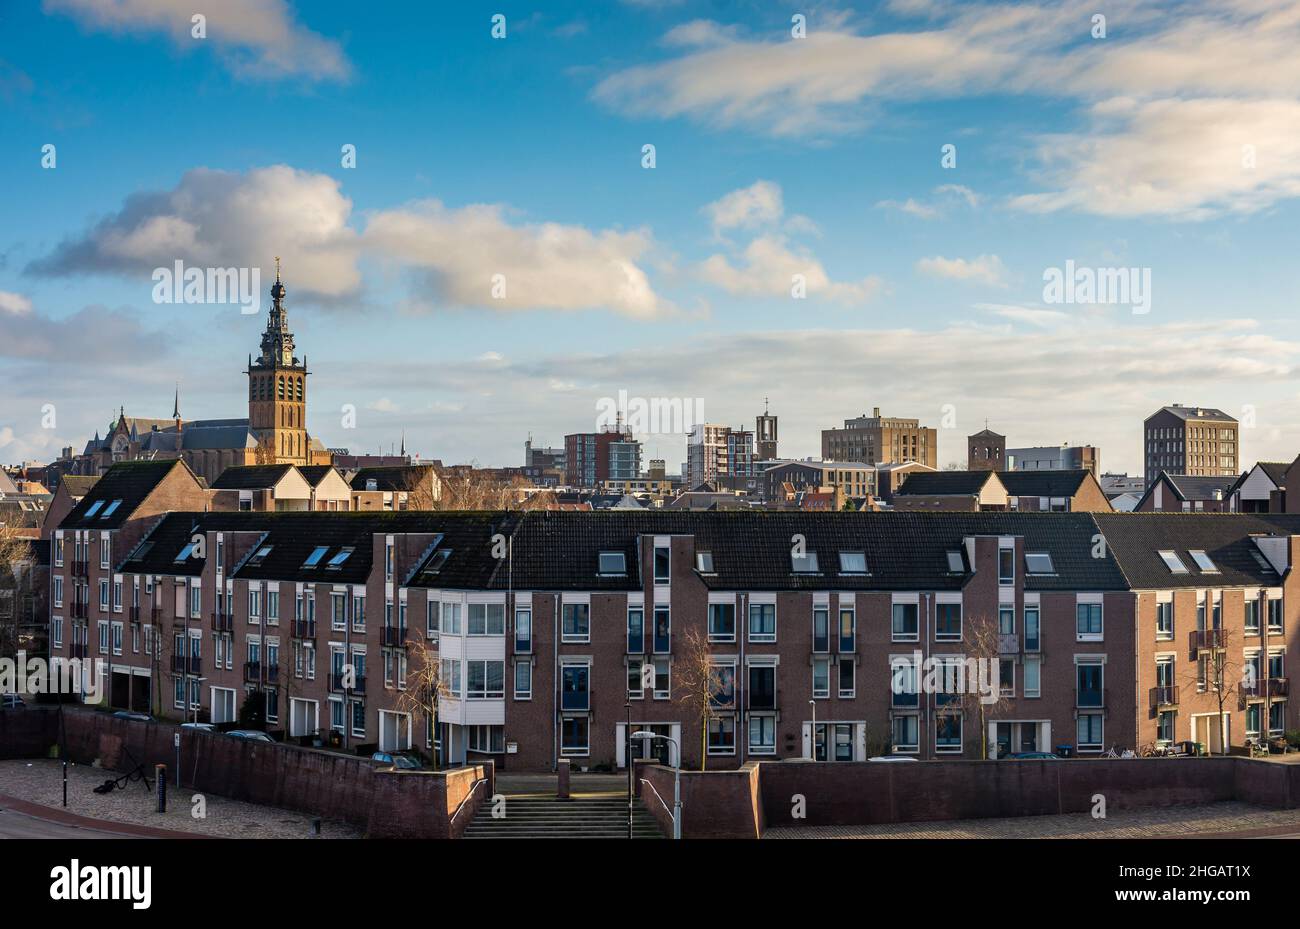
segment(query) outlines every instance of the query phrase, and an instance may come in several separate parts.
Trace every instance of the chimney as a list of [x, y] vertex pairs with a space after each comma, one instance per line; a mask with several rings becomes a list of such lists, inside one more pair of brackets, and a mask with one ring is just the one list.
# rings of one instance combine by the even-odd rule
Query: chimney
[[880, 407], [873, 407], [873, 418], [880, 419]]

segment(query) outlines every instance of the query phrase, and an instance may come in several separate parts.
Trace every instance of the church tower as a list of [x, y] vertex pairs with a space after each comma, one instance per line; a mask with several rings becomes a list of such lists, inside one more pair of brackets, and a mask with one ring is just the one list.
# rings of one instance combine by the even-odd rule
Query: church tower
[[283, 463], [305, 465], [310, 463], [309, 442], [305, 424], [307, 366], [305, 357], [300, 361], [294, 354], [294, 337], [289, 328], [284, 301], [286, 290], [280, 279], [279, 258], [276, 258], [277, 276], [271, 291], [273, 301], [257, 359], [250, 355], [247, 373], [249, 378], [249, 427], [258, 437], [260, 443], [256, 459], [258, 464]]

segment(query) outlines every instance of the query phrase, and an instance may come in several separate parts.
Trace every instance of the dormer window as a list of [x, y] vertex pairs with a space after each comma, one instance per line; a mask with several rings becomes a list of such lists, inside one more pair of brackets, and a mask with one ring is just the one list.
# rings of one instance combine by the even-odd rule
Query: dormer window
[[303, 567], [316, 567], [324, 556], [328, 548], [327, 546], [317, 546], [304, 563]]
[[1187, 574], [1189, 571], [1176, 553], [1171, 550], [1161, 550], [1158, 553], [1166, 566], [1173, 574]]
[[1220, 573], [1216, 565], [1203, 550], [1189, 550], [1189, 554], [1202, 574], [1215, 574]]
[[1050, 554], [1038, 552], [1032, 553], [1025, 553], [1026, 571], [1028, 575], [1054, 575], [1055, 571]]
[[337, 570], [345, 563], [353, 552], [354, 548], [348, 547], [342, 549], [331, 558], [327, 564], [327, 569], [332, 570]]
[[791, 556], [792, 568], [792, 573], [799, 574], [815, 574], [819, 572], [818, 556], [816, 552], [806, 552], [802, 554], [792, 552]]
[[618, 551], [601, 551], [599, 555], [599, 574], [603, 576], [612, 575], [617, 576], [626, 575], [626, 557], [624, 552]]
[[841, 574], [864, 575], [868, 572], [864, 552], [840, 551], [839, 556]]
[[711, 574], [715, 573], [713, 557], [711, 552], [704, 551], [696, 553], [696, 567], [698, 572], [704, 574]]

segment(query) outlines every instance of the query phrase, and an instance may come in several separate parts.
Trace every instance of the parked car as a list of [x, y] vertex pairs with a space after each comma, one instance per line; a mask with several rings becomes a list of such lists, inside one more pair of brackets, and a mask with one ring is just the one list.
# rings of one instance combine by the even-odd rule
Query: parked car
[[916, 758], [904, 755], [883, 755], [869, 758], [868, 761], [873, 762], [917, 762]]
[[9, 710], [20, 710], [26, 708], [26, 704], [22, 697], [16, 694], [4, 694], [0, 696], [0, 709]]
[[1014, 753], [1008, 756], [1011, 760], [1060, 760], [1057, 755], [1049, 752], [1043, 752], [1035, 751], [1033, 752], [1026, 752]]
[[256, 730], [230, 730], [225, 734], [231, 737], [246, 741], [254, 741], [259, 742], [274, 743], [274, 740], [264, 732]]
[[152, 721], [152, 717], [148, 714], [132, 711], [120, 710], [113, 713], [112, 716], [115, 718], [147, 722]]
[[418, 770], [424, 767], [419, 760], [400, 753], [376, 752], [371, 757], [371, 761], [377, 764], [390, 765], [402, 770]]
[[201, 722], [185, 722], [181, 724], [181, 728], [196, 731], [215, 732], [216, 728], [214, 724]]

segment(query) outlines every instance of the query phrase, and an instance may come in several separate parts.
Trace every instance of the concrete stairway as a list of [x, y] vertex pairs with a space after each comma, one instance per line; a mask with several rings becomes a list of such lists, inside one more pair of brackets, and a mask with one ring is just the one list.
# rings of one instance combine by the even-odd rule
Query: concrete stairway
[[[493, 819], [491, 803], [484, 804], [466, 828], [464, 839], [529, 839], [533, 838], [572, 839], [593, 838], [626, 839], [628, 834], [626, 798], [605, 796], [559, 800], [552, 796], [506, 796], [505, 817]], [[655, 821], [638, 798], [633, 804], [633, 838], [663, 838]]]

